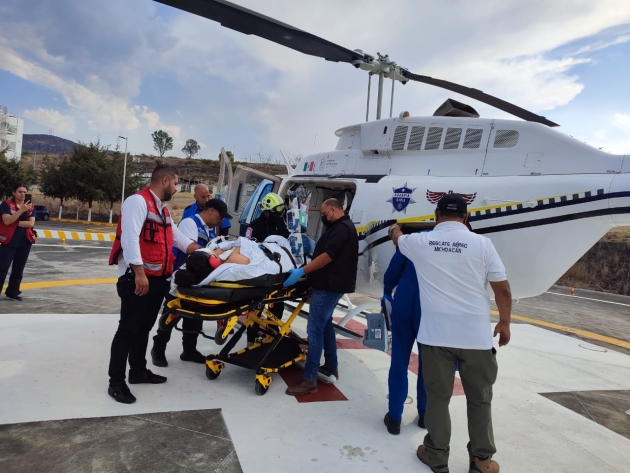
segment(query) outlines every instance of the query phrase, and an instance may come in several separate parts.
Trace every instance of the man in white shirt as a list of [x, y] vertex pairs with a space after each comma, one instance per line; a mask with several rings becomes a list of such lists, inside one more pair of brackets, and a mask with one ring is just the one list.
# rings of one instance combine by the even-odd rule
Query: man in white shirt
[[127, 359], [130, 365], [129, 384], [158, 384], [166, 382], [166, 378], [155, 374], [146, 368], [146, 356], [149, 334], [156, 320], [167, 286], [167, 278], [172, 274], [174, 261], [172, 245], [189, 253], [201, 247], [197, 243], [184, 235], [173, 224], [169, 210], [165, 204], [176, 191], [178, 180], [177, 172], [172, 166], [158, 165], [154, 170], [148, 187], [131, 196], [123, 203], [116, 231], [116, 238], [109, 260], [110, 265], [118, 264], [119, 274], [117, 289], [121, 302], [121, 315], [117, 331], [112, 342], [109, 369], [110, 382], [108, 392], [116, 401], [129, 404], [136, 401], [125, 382]]
[[420, 287], [422, 317], [417, 341], [422, 345], [423, 373], [427, 395], [427, 406], [425, 422], [428, 433], [417, 451], [418, 458], [436, 473], [448, 473], [448, 463], [451, 426], [448, 407], [452, 393], [457, 362], [468, 405], [468, 416], [470, 473], [498, 473], [500, 465], [491, 459], [496, 452], [493, 435], [491, 413], [492, 387], [496, 380], [498, 368], [492, 338], [489, 299], [487, 289], [488, 281], [494, 292], [496, 303], [501, 314], [493, 336], [500, 335], [499, 346], [505, 346], [510, 340], [511, 293], [504, 266], [491, 241], [487, 238], [469, 231], [466, 225], [468, 215], [466, 202], [459, 194], [447, 194], [438, 203], [435, 214], [437, 224], [432, 232], [404, 235], [398, 225], [390, 226], [389, 233], [394, 243], [415, 266]]
[[[205, 202], [202, 212], [182, 220], [178, 226], [180, 232], [192, 240], [196, 240], [201, 247], [206, 247], [209, 242], [216, 237], [215, 230], [224, 219], [231, 220], [232, 216], [228, 214], [227, 205], [219, 199], [211, 199]], [[190, 318], [182, 318], [182, 339], [183, 351], [180, 356], [180, 360], [205, 364], [207, 358], [197, 350], [197, 339], [203, 325], [203, 321]], [[158, 325], [157, 333], [153, 338], [154, 342], [151, 352], [152, 361], [155, 366], [162, 367], [169, 366], [165, 355], [165, 350], [171, 336], [174, 324], [170, 324], [163, 328]], [[176, 258], [174, 270], [179, 269], [185, 262], [187, 254], [176, 248], [172, 248]], [[167, 290], [165, 297], [165, 304], [175, 298]]]

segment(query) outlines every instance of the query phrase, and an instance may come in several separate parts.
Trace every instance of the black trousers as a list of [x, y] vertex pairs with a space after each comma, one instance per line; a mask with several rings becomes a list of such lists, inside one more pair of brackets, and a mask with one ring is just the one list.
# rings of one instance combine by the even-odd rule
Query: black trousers
[[29, 243], [19, 247], [15, 247], [7, 245], [0, 245], [0, 294], [4, 285], [9, 269], [12, 264], [12, 269], [8, 286], [5, 292], [8, 296], [17, 297], [20, 292], [20, 285], [23, 277], [23, 273], [32, 245]]
[[[183, 333], [182, 336], [183, 352], [192, 352], [196, 350], [199, 333], [203, 326], [203, 321], [187, 318], [183, 318], [182, 323], [182, 330], [194, 332], [196, 333]], [[154, 343], [154, 349], [157, 351], [164, 352], [169, 341], [175, 324], [170, 324], [166, 330], [158, 327], [156, 335], [153, 337]], [[167, 305], [165, 304], [176, 298], [169, 293], [170, 287], [167, 287], [164, 304], [164, 309]]]
[[165, 277], [148, 277], [149, 283], [149, 289], [147, 294], [143, 296], [134, 295], [135, 287], [135, 278], [133, 272], [129, 272], [118, 279], [117, 286], [118, 295], [121, 299], [121, 314], [118, 328], [112, 342], [109, 369], [110, 384], [119, 384], [125, 381], [126, 366], [128, 359], [131, 373], [140, 375], [146, 368], [146, 354], [150, 332], [154, 325], [164, 298], [164, 294], [168, 283]]
[[[285, 305], [283, 301], [278, 303], [274, 303], [273, 307], [269, 309], [272, 314], [281, 320], [283, 316]], [[247, 342], [254, 342], [258, 333], [259, 328], [259, 324], [255, 324], [250, 327], [248, 327], [247, 332]]]

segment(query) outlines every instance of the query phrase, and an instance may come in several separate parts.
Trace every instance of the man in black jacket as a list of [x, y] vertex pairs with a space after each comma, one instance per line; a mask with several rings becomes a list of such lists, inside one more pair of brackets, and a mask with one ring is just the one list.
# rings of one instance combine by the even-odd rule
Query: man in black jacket
[[332, 318], [333, 312], [340, 298], [346, 293], [355, 292], [358, 261], [358, 237], [356, 229], [350, 218], [346, 215], [340, 202], [336, 199], [328, 199], [321, 205], [321, 219], [326, 229], [316, 245], [312, 261], [304, 267], [290, 271], [290, 276], [285, 282], [286, 287], [293, 285], [306, 273], [313, 288], [310, 305], [307, 331], [308, 337], [308, 350], [306, 363], [302, 380], [294, 386], [288, 388], [286, 394], [296, 396], [317, 392], [317, 376], [322, 351], [324, 352], [325, 362], [323, 369], [339, 379], [337, 357], [336, 341]]

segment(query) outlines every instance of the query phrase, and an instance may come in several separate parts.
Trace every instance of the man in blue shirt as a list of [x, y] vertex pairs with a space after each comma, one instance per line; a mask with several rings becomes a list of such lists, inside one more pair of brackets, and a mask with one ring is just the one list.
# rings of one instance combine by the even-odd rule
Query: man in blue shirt
[[[421, 315], [419, 287], [415, 268], [412, 262], [397, 249], [384, 275], [384, 298], [392, 303], [391, 321], [392, 325], [392, 346], [391, 361], [388, 379], [389, 395], [389, 409], [384, 421], [390, 434], [399, 435], [404, 404], [407, 398], [408, 390], [408, 378], [407, 374], [411, 352], [419, 330]], [[422, 371], [422, 362], [420, 344], [418, 345], [417, 408], [419, 417], [418, 422], [418, 427], [425, 428], [424, 419], [426, 408], [426, 395]], [[395, 298], [391, 297], [396, 288]]]
[[[199, 184], [195, 186], [194, 191], [195, 202], [186, 207], [182, 215], [181, 220], [191, 217], [198, 214], [203, 210], [205, 203], [211, 199], [211, 195], [207, 186], [203, 184]], [[229, 232], [229, 228], [231, 227], [230, 219], [224, 218], [219, 225], [220, 232], [220, 236], [227, 236]]]
[[[207, 246], [208, 242], [216, 237], [215, 229], [222, 220], [229, 220], [233, 217], [227, 213], [227, 205], [219, 199], [208, 199], [201, 213], [187, 218], [183, 218], [178, 226], [182, 234], [195, 241], [203, 248]], [[183, 351], [179, 358], [183, 361], [188, 361], [205, 364], [206, 357], [197, 350], [197, 339], [203, 325], [202, 321], [183, 317], [182, 326], [183, 332], [182, 337]], [[165, 356], [165, 350], [171, 336], [172, 330], [175, 324], [171, 324], [165, 329], [158, 326], [157, 334], [153, 337], [154, 343], [151, 351], [152, 361], [155, 366], [164, 367], [169, 366]], [[178, 269], [185, 263], [187, 254], [173, 247], [176, 259], [174, 269]], [[168, 289], [165, 298], [165, 304], [174, 299]]]

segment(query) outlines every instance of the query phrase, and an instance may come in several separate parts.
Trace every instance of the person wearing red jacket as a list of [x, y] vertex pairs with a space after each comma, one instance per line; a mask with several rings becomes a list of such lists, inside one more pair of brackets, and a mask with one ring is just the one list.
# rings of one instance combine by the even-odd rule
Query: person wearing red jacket
[[13, 191], [13, 198], [7, 200], [0, 204], [0, 293], [11, 265], [12, 269], [5, 295], [9, 300], [22, 301], [20, 286], [23, 277], [23, 273], [32, 245], [35, 241], [33, 228], [35, 221], [33, 214], [34, 208], [29, 201], [25, 203], [27, 188], [22, 184], [16, 184]]
[[136, 401], [125, 381], [127, 359], [130, 367], [129, 384], [158, 384], [166, 382], [167, 378], [153, 373], [146, 368], [146, 354], [150, 332], [155, 322], [167, 289], [167, 278], [172, 274], [175, 258], [170, 248], [174, 246], [188, 254], [201, 247], [196, 242], [182, 234], [173, 222], [168, 208], [165, 204], [177, 190], [178, 178], [176, 169], [167, 165], [158, 165], [153, 172], [149, 186], [130, 197], [123, 203], [116, 231], [116, 239], [111, 252], [109, 265], [117, 264], [119, 269], [117, 291], [121, 301], [121, 315], [117, 331], [112, 342], [109, 369], [109, 383], [108, 394], [119, 402], [129, 404]]

